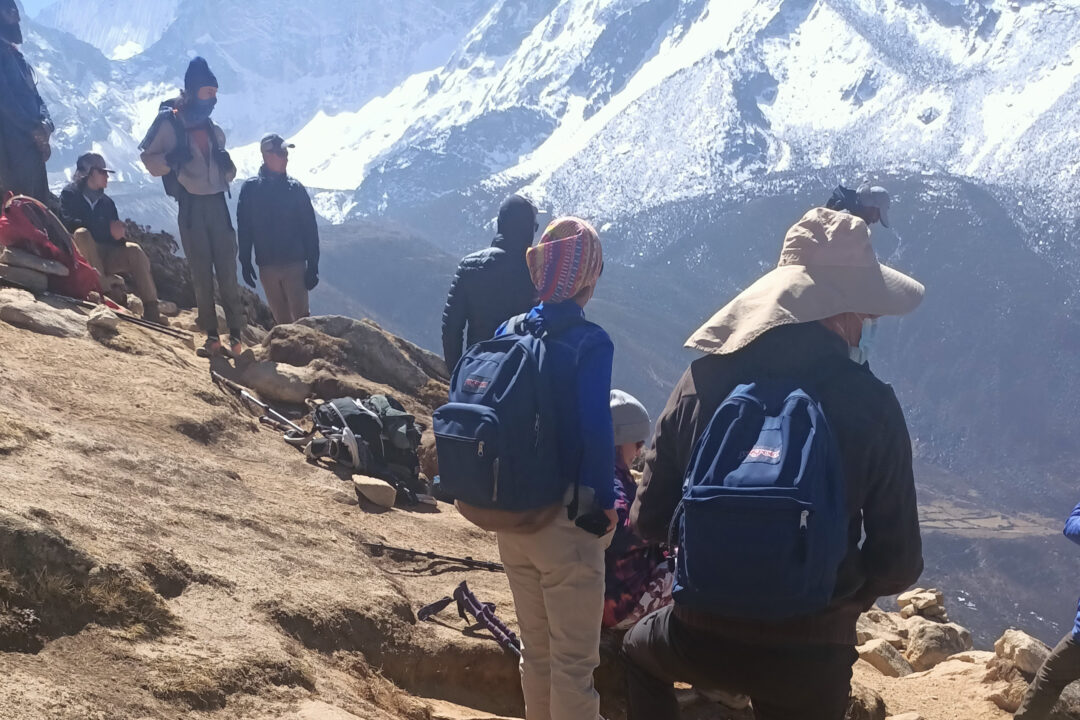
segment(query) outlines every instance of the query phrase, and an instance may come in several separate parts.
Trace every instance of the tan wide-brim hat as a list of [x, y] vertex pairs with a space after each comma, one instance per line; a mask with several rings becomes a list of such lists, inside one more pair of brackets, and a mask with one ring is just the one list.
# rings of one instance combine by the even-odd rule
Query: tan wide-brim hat
[[925, 294], [925, 286], [910, 277], [879, 263], [870, 242], [868, 226], [864, 221], [848, 213], [817, 207], [808, 213], [786, 234], [778, 267], [759, 279], [718, 312], [689, 338], [686, 347], [712, 354], [729, 354], [741, 349], [769, 330], [779, 326], [818, 321], [845, 313], [858, 313], [876, 316], [895, 316], [908, 314], [918, 307]]

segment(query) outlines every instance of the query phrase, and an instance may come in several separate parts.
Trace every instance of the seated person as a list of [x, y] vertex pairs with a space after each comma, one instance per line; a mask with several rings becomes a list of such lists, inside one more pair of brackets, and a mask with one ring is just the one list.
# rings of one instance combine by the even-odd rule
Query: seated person
[[103, 287], [107, 290], [111, 287], [110, 275], [130, 275], [135, 287], [135, 294], [143, 301], [144, 319], [161, 323], [156, 285], [153, 281], [149, 259], [140, 245], [125, 241], [126, 227], [119, 219], [115, 203], [105, 193], [110, 173], [102, 156], [95, 153], [86, 153], [78, 159], [73, 181], [61, 193], [61, 219], [73, 236], [75, 244], [86, 259], [101, 275]]
[[637, 492], [637, 484], [630, 468], [642, 451], [651, 433], [651, 420], [644, 406], [635, 398], [620, 390], [611, 390], [611, 405], [615, 442], [615, 486], [618, 521], [612, 541], [606, 553], [606, 584], [603, 629], [627, 630], [648, 613], [672, 603], [673, 574], [666, 552], [662, 547], [648, 544], [633, 532], [629, 520], [629, 513]]

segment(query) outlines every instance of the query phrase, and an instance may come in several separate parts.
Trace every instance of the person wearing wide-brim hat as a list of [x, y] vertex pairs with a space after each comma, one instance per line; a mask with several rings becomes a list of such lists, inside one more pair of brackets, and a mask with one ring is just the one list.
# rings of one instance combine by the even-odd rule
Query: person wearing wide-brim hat
[[705, 690], [713, 688], [751, 695], [758, 720], [785, 718], [840, 720], [847, 707], [858, 617], [881, 596], [902, 592], [919, 578], [922, 560], [910, 441], [902, 410], [892, 389], [873, 375], [867, 363], [876, 318], [913, 312], [923, 299], [924, 286], [904, 274], [879, 264], [870, 244], [867, 222], [849, 213], [817, 208], [807, 213], [785, 236], [778, 266], [735, 297], [691, 336], [686, 345], [707, 354], [690, 365], [660, 418], [630, 519], [641, 536], [650, 541], [665, 541], [677, 505], [693, 447], [719, 407], [737, 385], [776, 376], [814, 387], [839, 451], [848, 497], [849, 546], [828, 608], [780, 622], [725, 617], [676, 604], [648, 616], [632, 629], [624, 641], [630, 677], [629, 720], [679, 717], [672, 682], [683, 681]]

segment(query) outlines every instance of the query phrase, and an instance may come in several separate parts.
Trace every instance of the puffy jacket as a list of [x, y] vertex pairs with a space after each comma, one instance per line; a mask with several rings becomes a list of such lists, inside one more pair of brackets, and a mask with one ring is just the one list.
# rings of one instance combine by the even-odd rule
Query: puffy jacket
[[317, 271], [319, 260], [319, 236], [316, 216], [306, 189], [301, 183], [285, 175], [269, 172], [264, 166], [257, 177], [247, 180], [241, 188], [237, 208], [239, 259], [242, 266], [250, 264], [252, 247], [256, 262], [259, 266], [271, 266], [305, 262], [307, 267]]
[[821, 404], [838, 444], [845, 473], [849, 520], [849, 549], [840, 569], [832, 604], [820, 613], [775, 623], [718, 617], [676, 606], [676, 613], [685, 623], [748, 642], [856, 644], [856, 619], [880, 597], [902, 592], [917, 580], [923, 567], [910, 439], [902, 410], [891, 388], [875, 377], [867, 367], [850, 361], [846, 342], [817, 322], [773, 328], [741, 350], [725, 355], [708, 355], [692, 363], [674, 391], [658, 423], [653, 446], [647, 455], [645, 474], [631, 513], [631, 522], [644, 539], [663, 543], [682, 493], [682, 485], [694, 444], [726, 397], [738, 385], [763, 375], [809, 382], [825, 373], [829, 379], [818, 385]]
[[32, 132], [44, 124], [50, 132], [53, 127], [47, 108], [37, 89], [33, 72], [20, 51], [13, 44], [0, 39], [0, 98], [4, 98], [0, 105], [0, 120], [3, 124], [3, 134], [11, 141], [18, 137], [25, 138], [28, 142]]
[[111, 223], [119, 218], [115, 202], [105, 194], [92, 207], [79, 186], [71, 182], [60, 194], [61, 212], [61, 220], [70, 232], [83, 228], [87, 229], [98, 244], [117, 244], [111, 233]]
[[[166, 101], [140, 146], [142, 163], [153, 177], [163, 177], [175, 170], [180, 183], [187, 192], [193, 195], [205, 196], [225, 193], [236, 174], [236, 168], [225, 149], [226, 139], [224, 131], [216, 124], [208, 120], [203, 127], [185, 129], [189, 156], [179, 167], [173, 168], [170, 163], [179, 161], [171, 156], [180, 145], [181, 138], [177, 135], [177, 124], [169, 119], [170, 114], [177, 115], [183, 111], [168, 106], [175, 101]], [[177, 118], [181, 127], [184, 122]]]
[[490, 247], [468, 255], [460, 263], [448, 294], [442, 323], [443, 356], [451, 372], [463, 354], [463, 348], [493, 337], [500, 325], [511, 317], [529, 312], [536, 303], [536, 291], [531, 279], [525, 256], [536, 231], [536, 210], [527, 200], [515, 195], [507, 199], [500, 210], [498, 221], [498, 234]]
[[[1080, 545], [1080, 503], [1073, 510], [1065, 525], [1064, 532], [1065, 536], [1074, 542]], [[1078, 610], [1073, 632], [1074, 637], [1080, 639], [1080, 603], [1078, 603]]]

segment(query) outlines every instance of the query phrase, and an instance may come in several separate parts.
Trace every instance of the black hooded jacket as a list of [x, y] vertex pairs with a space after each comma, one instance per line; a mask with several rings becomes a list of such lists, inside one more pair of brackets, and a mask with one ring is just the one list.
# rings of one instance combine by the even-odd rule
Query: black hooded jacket
[[443, 355], [451, 373], [463, 354], [463, 348], [493, 337], [499, 326], [511, 317], [527, 312], [535, 305], [536, 294], [526, 262], [526, 250], [531, 246], [536, 230], [536, 209], [530, 202], [515, 194], [504, 202], [498, 215], [498, 234], [490, 247], [468, 255], [460, 263], [448, 295], [442, 322]]

